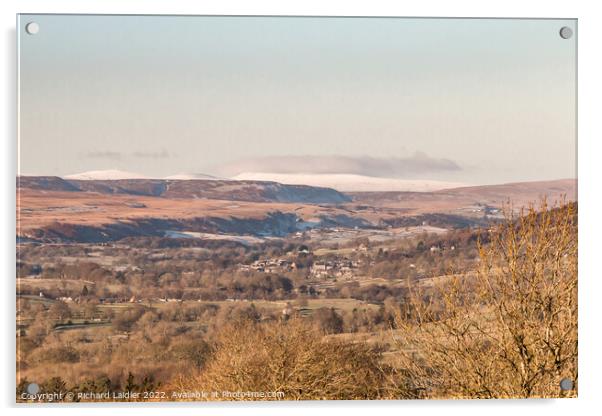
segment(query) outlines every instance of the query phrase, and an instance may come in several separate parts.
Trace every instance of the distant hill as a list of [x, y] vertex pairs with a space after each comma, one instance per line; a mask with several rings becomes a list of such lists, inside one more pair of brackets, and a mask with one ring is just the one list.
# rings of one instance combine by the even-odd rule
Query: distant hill
[[487, 198], [498, 199], [503, 198], [515, 200], [525, 198], [532, 199], [534, 195], [550, 197], [557, 197], [561, 195], [565, 196], [570, 200], [576, 199], [577, 183], [577, 179], [560, 179], [558, 180], [506, 183], [502, 184], [464, 187], [460, 187], [438, 192], [441, 193], [469, 196], [476, 196], [480, 198]]
[[17, 177], [18, 195], [18, 242], [55, 242], [59, 241], [88, 242], [114, 241], [131, 237], [164, 237], [173, 232], [190, 232], [267, 237], [280, 237], [314, 228], [353, 229], [424, 226], [433, 226], [447, 229], [481, 227], [500, 218], [502, 209], [508, 201], [516, 209], [547, 197], [549, 202], [559, 201], [564, 196], [569, 200], [576, 200], [576, 180], [519, 183], [451, 189], [433, 192], [363, 192], [343, 194], [332, 189], [300, 185], [285, 185], [273, 182], [221, 180], [178, 180], [144, 179], [102, 180], [68, 180], [55, 177], [22, 177]]
[[349, 197], [333, 189], [303, 185], [286, 185], [274, 182], [197, 179], [188, 180], [168, 179], [119, 179], [113, 180], [71, 179], [47, 176], [19, 176], [17, 180], [17, 187], [38, 190], [55, 191], [94, 192], [102, 194], [120, 194], [169, 198], [208, 199], [259, 202], [289, 202], [315, 204], [337, 204], [351, 201]]
[[39, 190], [64, 191], [79, 191], [80, 189], [76, 186], [65, 180], [59, 177], [53, 176], [18, 176], [16, 185], [18, 190], [20, 188], [25, 188]]
[[501, 208], [509, 204], [516, 209], [533, 204], [537, 205], [544, 197], [551, 205], [557, 202], [577, 200], [577, 179], [561, 179], [559, 180], [523, 182], [479, 186], [461, 187], [430, 192], [361, 192], [347, 193], [355, 202], [380, 207], [386, 207], [394, 209], [405, 209], [414, 213], [450, 212], [459, 213], [474, 209], [477, 213], [480, 208], [475, 205], [486, 205], [492, 207]]

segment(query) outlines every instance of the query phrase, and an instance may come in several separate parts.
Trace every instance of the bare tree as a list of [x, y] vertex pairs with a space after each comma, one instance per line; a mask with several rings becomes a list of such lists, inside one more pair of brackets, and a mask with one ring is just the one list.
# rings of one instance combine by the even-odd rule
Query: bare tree
[[[407, 308], [398, 314], [396, 324], [399, 331], [395, 336], [399, 351], [399, 364], [410, 372], [425, 396], [479, 398], [508, 397], [555, 397], [576, 396], [577, 370], [577, 205], [573, 203], [551, 208], [543, 201], [538, 212], [532, 207], [517, 218], [509, 212], [504, 223], [490, 231], [490, 243], [478, 245], [480, 261], [478, 270], [434, 283], [432, 287], [413, 286]], [[572, 380], [576, 388], [571, 391], [561, 391], [559, 384], [564, 377]]]

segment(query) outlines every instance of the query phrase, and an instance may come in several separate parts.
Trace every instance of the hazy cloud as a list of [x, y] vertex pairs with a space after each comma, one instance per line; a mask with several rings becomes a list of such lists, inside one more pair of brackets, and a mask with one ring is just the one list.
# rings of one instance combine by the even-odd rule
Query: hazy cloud
[[125, 153], [113, 151], [94, 151], [86, 153], [84, 157], [96, 159], [119, 160], [126, 157], [142, 158], [147, 159], [166, 159], [172, 156], [169, 152], [164, 149], [164, 150], [154, 152], [144, 151], [137, 151], [129, 153]]
[[169, 152], [164, 149], [162, 151], [156, 152], [140, 151], [134, 152], [133, 151], [132, 156], [139, 158], [160, 159], [166, 159], [170, 157], [171, 156]]
[[89, 152], [85, 155], [87, 158], [100, 159], [105, 159], [116, 160], [121, 159], [122, 155], [120, 152], [106, 151], [92, 151], [94, 152]]
[[421, 152], [417, 152], [413, 156], [405, 158], [388, 158], [337, 156], [277, 156], [252, 158], [244, 159], [222, 165], [218, 167], [219, 174], [226, 176], [233, 176], [243, 172], [303, 173], [343, 173], [382, 177], [393, 177], [399, 178], [427, 173], [457, 171], [461, 170], [460, 166], [454, 161], [447, 159], [432, 158]]

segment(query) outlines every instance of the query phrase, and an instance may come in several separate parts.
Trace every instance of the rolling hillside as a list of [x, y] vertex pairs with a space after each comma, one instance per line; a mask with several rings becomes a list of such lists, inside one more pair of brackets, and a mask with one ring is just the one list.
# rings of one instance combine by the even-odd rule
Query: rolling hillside
[[66, 179], [48, 176], [19, 176], [17, 180], [17, 187], [37, 190], [56, 191], [91, 192], [103, 194], [116, 194], [170, 198], [197, 199], [216, 199], [236, 201], [265, 202], [289, 202], [315, 204], [337, 204], [351, 201], [349, 197], [335, 190], [328, 188], [303, 185], [286, 185], [274, 182], [256, 181], [210, 180], [201, 179], [185, 180], [151, 179], [86, 180], [82, 179]]

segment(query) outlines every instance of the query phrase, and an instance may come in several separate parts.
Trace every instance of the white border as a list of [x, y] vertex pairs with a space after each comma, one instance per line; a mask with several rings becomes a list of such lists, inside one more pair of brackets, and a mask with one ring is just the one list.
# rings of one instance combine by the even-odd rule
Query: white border
[[[586, 414], [600, 406], [602, 370], [600, 364], [600, 304], [602, 273], [598, 259], [601, 235], [600, 220], [601, 146], [601, 83], [602, 65], [599, 51], [602, 31], [601, 15], [596, 10], [596, 2], [505, 0], [507, 1], [449, 0], [402, 2], [372, 0], [368, 1], [346, 0], [330, 1], [306, 0], [302, 1], [254, 0], [221, 1], [149, 0], [57, 0], [53, 1], [31, 0], [3, 0], [0, 4], [2, 31], [2, 49], [1, 62], [3, 98], [0, 102], [1, 125], [4, 129], [2, 144], [2, 207], [0, 239], [3, 270], [2, 341], [2, 375], [0, 379], [0, 399], [4, 407], [12, 407], [11, 412], [51, 415], [69, 413], [106, 414], [110, 407], [103, 405], [68, 409], [51, 406], [40, 408], [14, 408], [14, 266], [16, 143], [16, 67], [15, 31], [16, 13], [192, 14], [396, 16], [484, 17], [542, 17], [579, 19], [579, 210], [580, 231], [579, 280], [580, 335], [579, 398], [575, 400], [551, 400], [378, 402], [354, 402], [266, 404], [262, 403], [218, 405], [212, 404], [186, 404], [138, 409], [149, 415], [159, 415], [167, 411], [185, 414], [216, 413], [257, 415], [272, 414], [328, 414], [335, 410], [353, 415], [375, 411], [390, 414], [418, 412], [422, 415], [465, 414], [491, 415], [530, 412], [566, 415], [570, 413]], [[122, 406], [119, 411], [132, 411]]]

